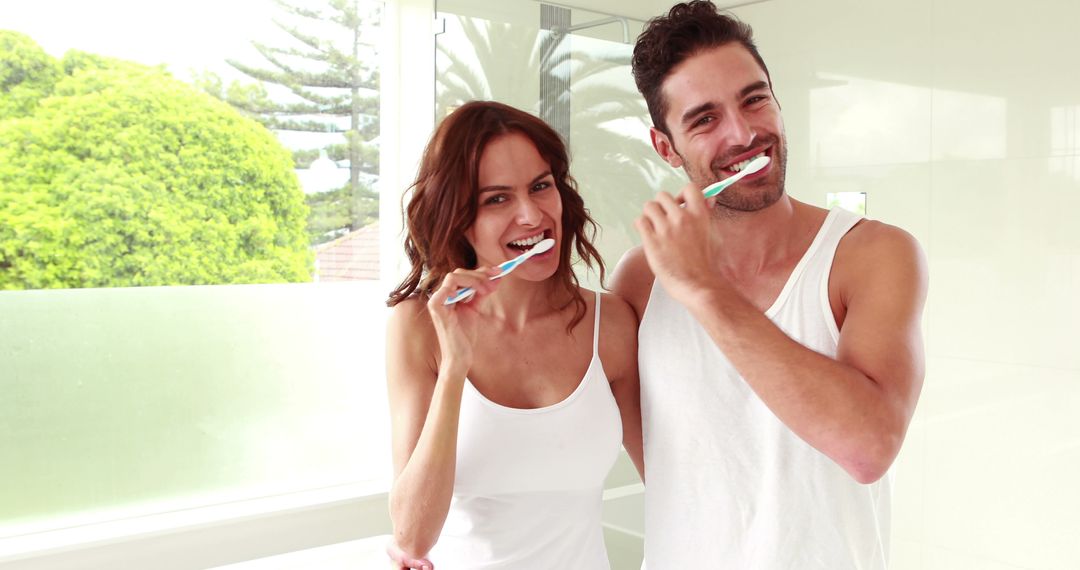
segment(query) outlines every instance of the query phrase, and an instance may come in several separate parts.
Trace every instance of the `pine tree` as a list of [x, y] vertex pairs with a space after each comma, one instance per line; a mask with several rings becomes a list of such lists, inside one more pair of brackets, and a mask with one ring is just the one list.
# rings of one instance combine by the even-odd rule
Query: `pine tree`
[[[233, 59], [225, 59], [229, 65], [261, 83], [251, 86], [235, 82], [226, 89], [214, 74], [204, 74], [199, 82], [203, 88], [273, 130], [343, 134], [345, 141], [324, 146], [330, 159], [337, 161], [347, 159], [350, 166], [348, 200], [322, 201], [313, 207], [309, 228], [315, 242], [331, 238], [337, 233], [357, 228], [370, 218], [369, 211], [377, 211], [377, 197], [368, 184], [378, 176], [378, 147], [379, 78], [377, 66], [376, 42], [380, 14], [378, 3], [363, 0], [273, 0], [283, 17], [274, 19], [274, 24], [289, 36], [288, 45], [271, 46], [258, 42], [251, 42], [269, 65], [259, 68]], [[317, 149], [293, 153], [298, 166], [306, 166], [318, 153]], [[316, 212], [324, 204], [335, 204], [336, 212]], [[331, 227], [326, 225], [326, 220], [339, 220]]]

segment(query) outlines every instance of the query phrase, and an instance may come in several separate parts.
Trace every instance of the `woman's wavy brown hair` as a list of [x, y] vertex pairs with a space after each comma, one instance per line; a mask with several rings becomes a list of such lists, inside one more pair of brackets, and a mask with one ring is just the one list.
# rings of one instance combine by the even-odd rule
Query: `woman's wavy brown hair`
[[606, 267], [593, 243], [597, 226], [584, 205], [575, 181], [569, 174], [569, 158], [564, 142], [553, 129], [537, 117], [504, 104], [488, 101], [474, 101], [465, 104], [446, 117], [435, 131], [424, 152], [416, 180], [411, 187], [411, 197], [404, 208], [407, 233], [404, 246], [411, 268], [406, 278], [390, 293], [387, 304], [393, 306], [416, 294], [431, 295], [445, 276], [456, 268], [476, 268], [476, 254], [464, 235], [476, 220], [479, 198], [478, 176], [480, 159], [487, 144], [497, 137], [511, 133], [519, 133], [530, 139], [543, 159], [549, 164], [562, 202], [562, 239], [560, 244], [558, 269], [553, 276], [557, 286], [568, 292], [576, 310], [568, 328], [568, 332], [585, 316], [586, 304], [578, 289], [578, 279], [571, 269], [573, 254], [589, 268], [597, 267], [603, 284]]

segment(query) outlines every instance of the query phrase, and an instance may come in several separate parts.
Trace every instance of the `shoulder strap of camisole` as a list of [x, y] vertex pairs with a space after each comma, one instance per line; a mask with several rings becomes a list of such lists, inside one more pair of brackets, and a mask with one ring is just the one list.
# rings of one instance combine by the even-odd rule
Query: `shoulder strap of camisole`
[[593, 347], [593, 356], [595, 359], [598, 355], [599, 337], [600, 318], [601, 296], [601, 292], [597, 291], [595, 293], [594, 316]]

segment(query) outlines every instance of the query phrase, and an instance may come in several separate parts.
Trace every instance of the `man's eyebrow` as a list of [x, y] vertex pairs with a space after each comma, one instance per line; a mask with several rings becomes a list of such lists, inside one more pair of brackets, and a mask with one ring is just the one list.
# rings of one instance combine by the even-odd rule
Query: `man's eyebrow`
[[680, 122], [684, 125], [691, 122], [693, 118], [700, 114], [713, 109], [717, 106], [712, 102], [707, 102], [696, 106], [684, 112], [680, 120]]
[[754, 92], [759, 90], [766, 89], [769, 87], [768, 83], [764, 81], [758, 81], [743, 88], [739, 93], [740, 98], [744, 97]]
[[[479, 190], [480, 194], [490, 192], [503, 191], [508, 190], [512, 187], [504, 185], [492, 185], [490, 186], [484, 187]], [[530, 186], [547, 177], [552, 175], [552, 171], [548, 170], [535, 177], [529, 184]]]
[[[685, 125], [693, 120], [699, 114], [712, 110], [717, 106], [712, 102], [705, 102], [690, 109], [683, 113], [680, 122]], [[739, 95], [740, 99], [756, 91], [768, 89], [769, 85], [764, 81], [758, 81], [746, 86], [740, 90]]]

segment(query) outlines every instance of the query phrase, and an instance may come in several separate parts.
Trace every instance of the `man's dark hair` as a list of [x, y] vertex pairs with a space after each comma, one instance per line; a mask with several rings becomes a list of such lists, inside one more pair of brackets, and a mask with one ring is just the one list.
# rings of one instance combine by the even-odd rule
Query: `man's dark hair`
[[654, 126], [670, 137], [670, 133], [664, 118], [668, 109], [668, 102], [664, 99], [661, 88], [664, 80], [672, 69], [688, 58], [703, 50], [737, 42], [746, 48], [765, 73], [772, 86], [768, 70], [753, 41], [752, 28], [731, 14], [721, 12], [708, 0], [695, 0], [673, 6], [667, 14], [651, 19], [637, 39], [633, 52], [632, 71], [638, 89], [644, 97]]

